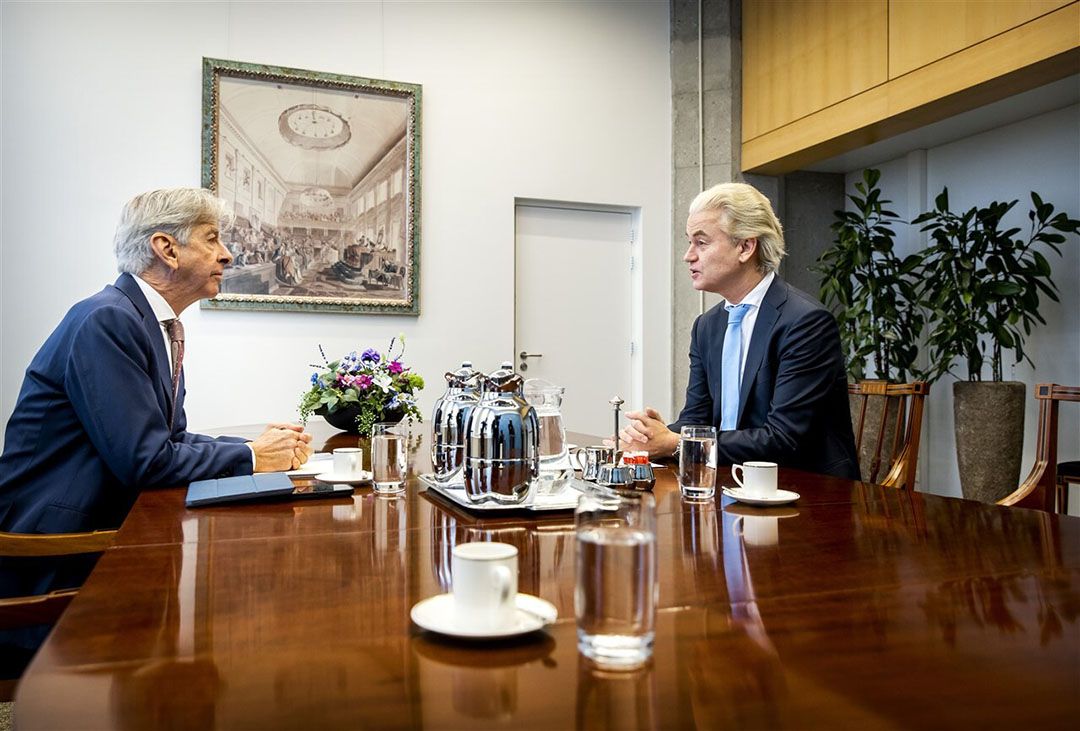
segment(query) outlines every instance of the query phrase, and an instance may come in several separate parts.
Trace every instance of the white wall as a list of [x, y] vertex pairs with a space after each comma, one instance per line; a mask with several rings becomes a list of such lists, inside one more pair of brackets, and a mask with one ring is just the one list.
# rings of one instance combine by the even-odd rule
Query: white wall
[[[1029, 191], [1036, 191], [1059, 211], [1065, 210], [1074, 218], [1080, 217], [1080, 106], [1075, 105], [872, 166], [881, 170], [884, 196], [895, 203], [891, 208], [908, 220], [933, 207], [935, 197], [947, 186], [951, 210], [960, 211], [992, 201], [1020, 200], [1006, 221], [1028, 232]], [[1021, 472], [1021, 480], [1033, 463], [1037, 430], [1037, 406], [1032, 395], [1034, 383], [1051, 382], [1080, 385], [1080, 240], [1074, 235], [1064, 245], [1061, 259], [1046, 251], [1062, 301], [1056, 303], [1044, 297], [1039, 310], [1048, 323], [1034, 331], [1024, 347], [1037, 367], [1012, 364], [1012, 351], [1005, 353], [1004, 379], [1025, 382], [1029, 392], [1025, 421], [1025, 449]], [[952, 376], [945, 376], [933, 385], [928, 401], [920, 489], [940, 494], [961, 495], [953, 432]], [[1060, 411], [1059, 460], [1080, 458], [1080, 410], [1065, 405]], [[903, 255], [922, 247], [916, 227], [899, 227], [898, 247]], [[862, 170], [846, 175], [849, 193], [862, 174]], [[966, 366], [961, 363], [955, 372], [966, 378]]]
[[670, 412], [670, 95], [668, 2], [528, 2], [306, 3], [300, 2], [140, 3], [5, 3], [2, 7], [2, 219], [0, 226], [0, 349], [3, 424], [11, 414], [26, 365], [69, 306], [116, 278], [110, 240], [122, 202], [142, 190], [200, 183], [201, 58], [207, 56], [423, 84], [421, 316], [417, 318], [293, 313], [277, 314], [188, 310], [184, 315], [189, 344], [186, 359], [189, 421], [194, 428], [292, 418], [321, 343], [331, 357], [366, 346], [384, 347], [399, 331], [408, 335], [407, 361], [430, 382], [420, 402], [427, 413], [443, 388], [441, 374], [467, 356], [486, 369], [513, 355], [514, 197], [640, 206], [646, 289], [644, 296], [644, 393], [635, 397]]

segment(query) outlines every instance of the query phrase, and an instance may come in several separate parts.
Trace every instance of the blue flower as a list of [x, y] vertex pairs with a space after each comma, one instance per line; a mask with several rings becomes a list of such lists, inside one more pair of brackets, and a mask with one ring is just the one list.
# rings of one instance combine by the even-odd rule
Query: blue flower
[[360, 357], [360, 360], [364, 362], [379, 363], [381, 359], [380, 354], [374, 348], [367, 348]]
[[401, 404], [398, 396], [395, 396], [387, 403], [386, 408], [390, 410], [395, 410], [399, 408]]
[[318, 373], [312, 373], [311, 378], [311, 383], [313, 386], [317, 384], [319, 379], [319, 377]]

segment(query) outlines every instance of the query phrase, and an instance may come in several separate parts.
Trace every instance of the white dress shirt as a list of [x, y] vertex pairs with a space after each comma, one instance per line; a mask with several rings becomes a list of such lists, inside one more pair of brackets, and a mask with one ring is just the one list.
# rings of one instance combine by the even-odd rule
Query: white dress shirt
[[176, 376], [172, 371], [171, 344], [164, 322], [179, 317], [160, 293], [137, 275], [133, 275], [134, 279], [148, 302], [154, 315], [158, 320], [164, 344], [166, 360], [170, 365], [171, 375]]
[[729, 302], [725, 299], [725, 308], [740, 304], [749, 305], [749, 309], [743, 317], [741, 324], [740, 365], [740, 373], [744, 372], [749, 346], [761, 304], [767, 291], [775, 278], [775, 272], [770, 272], [739, 302]]

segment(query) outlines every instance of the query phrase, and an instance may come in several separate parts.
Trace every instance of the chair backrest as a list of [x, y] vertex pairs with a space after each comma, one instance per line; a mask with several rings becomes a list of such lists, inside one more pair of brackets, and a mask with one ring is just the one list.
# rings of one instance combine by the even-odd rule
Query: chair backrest
[[862, 477], [866, 481], [913, 491], [914, 486], [925, 397], [929, 394], [929, 384], [921, 381], [903, 384], [893, 384], [882, 381], [865, 381], [848, 385], [848, 390], [852, 405], [853, 424]]
[[[0, 557], [24, 558], [28, 557], [69, 556], [102, 552], [112, 544], [116, 534], [115, 529], [88, 533], [56, 534], [25, 534], [0, 532]], [[0, 598], [0, 629], [10, 629], [54, 622], [76, 593], [74, 589], [64, 589], [41, 595], [10, 597]]]
[[1036, 384], [1035, 397], [1039, 404], [1038, 433], [1035, 462], [1027, 477], [1015, 492], [997, 502], [1001, 505], [1034, 508], [1054, 513], [1057, 461], [1058, 409], [1061, 401], [1080, 402], [1080, 387], [1054, 384]]
[[[116, 534], [115, 530], [87, 533], [63, 534], [21, 534], [0, 532], [0, 557], [18, 558], [78, 555], [102, 552], [112, 544]], [[0, 598], [0, 631], [54, 623], [77, 593], [77, 589], [62, 589], [45, 594]], [[7, 701], [12, 699], [17, 678], [0, 678], [0, 701]]]

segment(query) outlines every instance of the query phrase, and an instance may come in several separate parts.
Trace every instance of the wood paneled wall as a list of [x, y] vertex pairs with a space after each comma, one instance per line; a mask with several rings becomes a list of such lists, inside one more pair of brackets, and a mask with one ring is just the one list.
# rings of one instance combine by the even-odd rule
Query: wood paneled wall
[[743, 126], [742, 169], [747, 172], [779, 174], [1049, 82], [1080, 71], [1080, 0], [743, 0]]
[[805, 2], [763, 2], [759, 0], [744, 4], [743, 47], [743, 140], [750, 139], [887, 81], [887, 0], [870, 0], [854, 3], [849, 0], [809, 0]]
[[888, 14], [888, 62], [889, 78], [894, 78], [1012, 29], [1069, 4], [1072, 0], [890, 0]]

